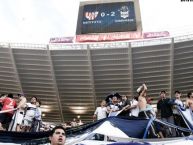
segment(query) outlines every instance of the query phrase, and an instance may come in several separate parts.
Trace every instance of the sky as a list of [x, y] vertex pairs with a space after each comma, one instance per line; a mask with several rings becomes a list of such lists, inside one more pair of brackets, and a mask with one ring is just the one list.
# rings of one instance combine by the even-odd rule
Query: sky
[[[27, 43], [48, 44], [51, 37], [58, 37], [75, 36], [77, 20], [79, 6], [80, 0], [21, 0], [0, 0], [0, 42]], [[142, 21], [143, 31], [146, 32], [169, 31], [173, 35], [180, 35], [193, 33], [193, 2], [181, 2], [181, 0], [139, 0], [140, 4], [140, 8]]]

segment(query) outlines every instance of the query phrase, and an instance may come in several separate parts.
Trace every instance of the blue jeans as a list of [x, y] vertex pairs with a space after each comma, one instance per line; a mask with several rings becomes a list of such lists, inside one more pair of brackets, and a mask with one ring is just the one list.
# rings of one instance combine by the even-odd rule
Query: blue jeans
[[[176, 132], [174, 128], [171, 128], [171, 130], [168, 128], [166, 128], [166, 136], [171, 136], [176, 137]], [[173, 116], [169, 116], [171, 117], [161, 118], [162, 121], [168, 122], [172, 124], [174, 124], [174, 117]]]

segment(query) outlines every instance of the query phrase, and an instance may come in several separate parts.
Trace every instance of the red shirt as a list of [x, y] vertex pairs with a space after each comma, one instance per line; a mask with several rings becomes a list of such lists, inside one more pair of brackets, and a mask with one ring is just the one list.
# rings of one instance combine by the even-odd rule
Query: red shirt
[[[4, 110], [8, 110], [16, 108], [17, 105], [15, 100], [11, 98], [7, 97], [6, 97], [2, 99], [0, 99], [0, 103], [1, 101], [3, 105], [2, 112]], [[7, 113], [13, 114], [14, 112], [15, 111], [11, 111]]]

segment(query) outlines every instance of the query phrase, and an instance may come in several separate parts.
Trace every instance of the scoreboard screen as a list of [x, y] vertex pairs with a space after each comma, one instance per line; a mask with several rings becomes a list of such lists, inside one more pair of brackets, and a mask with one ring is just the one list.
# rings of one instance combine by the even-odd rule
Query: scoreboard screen
[[84, 5], [83, 10], [83, 14], [81, 24], [81, 34], [96, 33], [120, 32], [137, 31], [135, 11], [134, 6], [134, 2], [132, 1], [128, 1], [130, 2], [122, 2], [110, 3], [96, 4]]

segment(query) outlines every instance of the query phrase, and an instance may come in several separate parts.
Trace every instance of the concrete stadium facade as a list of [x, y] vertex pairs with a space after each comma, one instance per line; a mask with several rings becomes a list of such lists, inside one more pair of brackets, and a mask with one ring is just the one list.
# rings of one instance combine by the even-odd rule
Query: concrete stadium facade
[[78, 115], [80, 115], [82, 121], [85, 122], [91, 121], [94, 110], [101, 100], [105, 98], [108, 94], [118, 92], [116, 93], [132, 96], [136, 95], [136, 88], [144, 82], [148, 85], [148, 95], [154, 98], [154, 104], [159, 98], [159, 92], [164, 89], [169, 97], [173, 96], [175, 90], [180, 90], [185, 98], [188, 91], [192, 91], [193, 77], [193, 35], [188, 35], [172, 38], [166, 38], [118, 42], [94, 43], [72, 44], [27, 44], [5, 43], [0, 43], [0, 93], [12, 93], [16, 94], [22, 92], [29, 98], [36, 95], [42, 102], [42, 106], [44, 114], [43, 121], [58, 122], [70, 121]]

